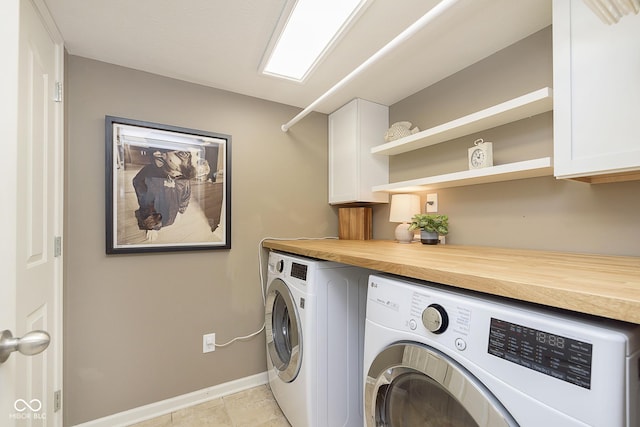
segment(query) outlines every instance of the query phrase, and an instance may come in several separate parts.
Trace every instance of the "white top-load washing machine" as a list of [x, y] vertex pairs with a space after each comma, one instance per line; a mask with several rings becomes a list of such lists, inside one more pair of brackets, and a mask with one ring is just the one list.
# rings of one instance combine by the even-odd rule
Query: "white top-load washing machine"
[[640, 427], [640, 326], [580, 315], [418, 281], [411, 281], [383, 275], [372, 275], [369, 282], [366, 320], [364, 364], [365, 385], [364, 390], [366, 426], [478, 426], [569, 427], [580, 426], [609, 427]]
[[268, 377], [272, 393], [292, 427], [324, 427], [363, 426], [362, 379], [362, 365], [367, 282], [370, 270], [337, 263], [272, 252], [269, 256], [265, 315]]

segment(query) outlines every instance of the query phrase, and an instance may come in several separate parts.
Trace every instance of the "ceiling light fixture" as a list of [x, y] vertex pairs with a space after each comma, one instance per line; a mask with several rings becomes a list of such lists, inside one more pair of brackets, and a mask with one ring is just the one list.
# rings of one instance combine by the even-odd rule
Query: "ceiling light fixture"
[[363, 6], [370, 0], [293, 0], [288, 2], [294, 6], [287, 16], [286, 9], [280, 22], [273, 37], [261, 68], [262, 73], [274, 76], [297, 81], [303, 81], [330, 50], [340, 37], [360, 13], [364, 10]]

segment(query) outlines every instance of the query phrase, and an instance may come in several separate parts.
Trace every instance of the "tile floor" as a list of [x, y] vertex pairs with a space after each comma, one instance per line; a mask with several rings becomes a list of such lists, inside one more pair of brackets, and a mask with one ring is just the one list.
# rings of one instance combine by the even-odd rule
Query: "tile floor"
[[229, 395], [187, 408], [130, 426], [131, 427], [197, 427], [204, 426], [227, 427], [291, 427], [282, 413], [267, 385], [262, 385], [241, 392]]

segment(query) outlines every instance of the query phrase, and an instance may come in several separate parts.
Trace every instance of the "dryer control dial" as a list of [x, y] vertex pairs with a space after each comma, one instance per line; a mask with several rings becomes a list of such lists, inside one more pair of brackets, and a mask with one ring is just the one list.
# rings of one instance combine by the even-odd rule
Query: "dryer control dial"
[[284, 269], [284, 260], [278, 260], [276, 264], [276, 270], [278, 273], [282, 273]]
[[427, 330], [435, 334], [441, 334], [447, 329], [449, 321], [448, 316], [445, 309], [438, 304], [431, 304], [422, 312], [422, 321]]

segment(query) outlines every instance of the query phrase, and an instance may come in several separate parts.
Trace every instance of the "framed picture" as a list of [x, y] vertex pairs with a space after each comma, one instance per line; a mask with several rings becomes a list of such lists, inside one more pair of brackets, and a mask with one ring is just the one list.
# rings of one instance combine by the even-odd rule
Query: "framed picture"
[[110, 116], [105, 116], [106, 152], [106, 254], [231, 249], [231, 136], [222, 134]]

